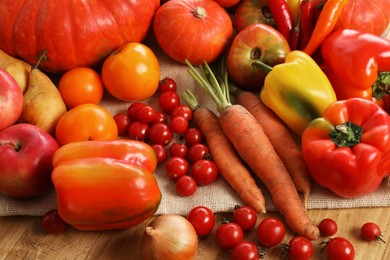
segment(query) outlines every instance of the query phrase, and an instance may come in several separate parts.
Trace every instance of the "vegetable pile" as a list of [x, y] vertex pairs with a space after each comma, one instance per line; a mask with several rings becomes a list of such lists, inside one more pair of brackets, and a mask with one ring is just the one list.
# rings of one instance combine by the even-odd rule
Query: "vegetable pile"
[[[323, 236], [333, 236], [338, 229], [334, 222], [327, 220], [317, 225], [310, 220], [306, 211], [314, 183], [343, 198], [356, 198], [375, 192], [390, 172], [390, 40], [381, 36], [389, 25], [388, 1], [330, 0], [262, 0], [220, 1], [204, 0], [134, 1], [116, 0], [108, 7], [101, 1], [74, 1], [64, 4], [51, 1], [36, 4], [29, 0], [5, 1], [0, 2], [0, 15], [6, 22], [0, 24], [0, 82], [9, 89], [19, 86], [21, 90], [4, 109], [9, 115], [3, 130], [22, 123], [41, 128], [56, 142], [56, 150], [45, 169], [51, 169], [45, 180], [53, 185], [57, 196], [57, 208], [44, 215], [43, 227], [49, 233], [61, 233], [67, 224], [82, 230], [97, 230], [130, 228], [155, 216], [163, 196], [156, 172], [158, 166], [170, 181], [177, 196], [190, 198], [201, 185], [212, 189], [217, 178], [223, 178], [244, 203], [235, 210], [231, 221], [216, 227], [213, 211], [203, 204], [195, 208], [186, 217], [172, 214], [155, 217], [146, 230], [141, 244], [144, 258], [157, 259], [161, 256], [172, 259], [194, 259], [198, 243], [197, 236], [207, 236], [214, 228], [218, 246], [231, 251], [232, 259], [240, 259], [245, 251], [257, 257], [261, 254], [254, 243], [244, 240], [244, 232], [253, 229], [259, 216], [268, 212], [261, 181], [284, 220], [266, 218], [257, 227], [258, 242], [266, 249], [281, 245], [288, 227], [296, 236], [281, 248], [292, 259], [310, 259], [313, 253], [311, 241]], [[157, 47], [168, 61], [187, 68], [187, 76], [197, 84], [197, 89], [187, 89], [181, 78], [166, 77], [155, 51]], [[334, 237], [323, 243], [328, 256], [340, 254], [333, 248], [340, 246], [353, 257], [354, 249], [346, 238]], [[380, 228], [374, 224], [366, 224], [361, 232], [366, 240], [382, 240]], [[126, 106], [126, 110], [113, 114], [100, 104], [106, 97]], [[10, 160], [21, 147], [10, 145], [9, 135], [0, 140], [0, 148], [7, 148], [7, 154], [0, 150]], [[42, 154], [50, 148], [37, 145], [33, 154]], [[20, 173], [16, 181], [29, 185]], [[204, 106], [204, 97], [212, 101], [210, 107]], [[11, 168], [8, 172], [18, 172], [18, 168]], [[355, 9], [354, 5], [368, 8]], [[26, 169], [31, 178], [33, 171]], [[0, 192], [6, 195], [5, 187]]]

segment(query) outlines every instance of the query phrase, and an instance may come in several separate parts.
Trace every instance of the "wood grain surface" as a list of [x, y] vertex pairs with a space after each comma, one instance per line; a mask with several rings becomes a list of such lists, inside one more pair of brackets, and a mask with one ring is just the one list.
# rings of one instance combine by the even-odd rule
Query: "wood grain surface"
[[[140, 250], [141, 239], [144, 229], [151, 220], [147, 220], [136, 227], [125, 230], [91, 232], [81, 231], [68, 227], [66, 231], [57, 235], [49, 235], [44, 233], [41, 224], [41, 217], [23, 216], [0, 217], [0, 259], [51, 259], [141, 259]], [[375, 222], [382, 228], [384, 241], [390, 241], [390, 208], [360, 208], [356, 209], [318, 210], [309, 210], [308, 213], [312, 221], [317, 224], [324, 218], [332, 218], [338, 223], [339, 229], [336, 235], [347, 238], [353, 243], [356, 253], [356, 259], [375, 260], [390, 259], [390, 248], [387, 243], [376, 241], [372, 242], [364, 241], [360, 236], [360, 227], [366, 222]], [[204, 238], [201, 238], [196, 259], [205, 259], [209, 260], [216, 259], [229, 259], [229, 252], [220, 248], [216, 245], [214, 233], [217, 225], [224, 219], [228, 219], [232, 215], [228, 213], [218, 213], [216, 226], [211, 234]], [[318, 244], [327, 238], [322, 237], [312, 242], [315, 252], [313, 259], [327, 259], [324, 252], [319, 252], [322, 247]], [[268, 251], [265, 259], [288, 259], [284, 256], [280, 257], [281, 248], [277, 247]], [[246, 233], [245, 240], [257, 243], [256, 236], [256, 228]], [[271, 216], [281, 218], [277, 212], [271, 212], [264, 215], [259, 216], [258, 221], [265, 217]], [[294, 235], [289, 231], [283, 242], [286, 242]]]

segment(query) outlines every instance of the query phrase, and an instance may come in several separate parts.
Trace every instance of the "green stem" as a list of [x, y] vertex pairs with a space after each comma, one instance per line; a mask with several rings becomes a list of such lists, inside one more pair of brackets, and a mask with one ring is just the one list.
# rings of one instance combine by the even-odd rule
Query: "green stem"
[[353, 123], [348, 121], [348, 122], [341, 124], [335, 126], [334, 130], [330, 133], [329, 134], [330, 139], [339, 147], [345, 147], [343, 146], [351, 147], [359, 143], [360, 141], [363, 130], [363, 128]]
[[265, 63], [258, 60], [254, 60], [252, 63], [253, 68], [254, 67], [257, 67], [261, 69], [265, 72], [268, 73], [272, 71], [273, 67], [270, 66], [266, 64]]
[[372, 88], [373, 89], [372, 92], [373, 97], [379, 100], [384, 96], [390, 94], [390, 72], [380, 72], [378, 75], [377, 79]]
[[187, 88], [181, 96], [183, 99], [194, 112], [197, 108], [199, 108], [199, 104], [197, 99], [195, 95], [188, 89]]

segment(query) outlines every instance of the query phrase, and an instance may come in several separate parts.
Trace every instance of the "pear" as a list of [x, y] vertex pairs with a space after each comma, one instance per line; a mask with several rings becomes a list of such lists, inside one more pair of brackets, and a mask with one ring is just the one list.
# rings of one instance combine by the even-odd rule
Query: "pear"
[[31, 65], [26, 62], [16, 58], [9, 55], [5, 52], [1, 50], [0, 51], [0, 67], [4, 69], [15, 79], [24, 94], [28, 86], [30, 70], [31, 70]]
[[24, 101], [23, 110], [18, 122], [30, 123], [37, 126], [45, 130], [52, 135], [54, 135], [56, 126], [59, 120], [67, 111], [66, 106], [58, 89], [51, 79], [44, 73], [37, 68], [43, 56], [42, 54], [36, 65], [32, 66], [29, 75], [29, 79], [27, 88], [24, 94]]

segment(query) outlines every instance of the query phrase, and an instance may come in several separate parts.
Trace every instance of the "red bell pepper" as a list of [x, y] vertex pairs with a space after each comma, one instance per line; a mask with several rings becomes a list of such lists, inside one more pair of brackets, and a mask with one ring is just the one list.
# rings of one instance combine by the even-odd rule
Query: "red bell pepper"
[[345, 100], [337, 101], [329, 106], [324, 112], [322, 117], [312, 120], [304, 131], [302, 137], [302, 152], [310, 172], [315, 182], [342, 197], [351, 198], [362, 196], [370, 193], [376, 190], [380, 185], [383, 179], [390, 174], [390, 116], [381, 108], [373, 102], [359, 98], [352, 98]]
[[322, 44], [321, 52], [324, 63], [324, 71], [328, 77], [334, 89], [339, 100], [354, 97], [364, 98], [374, 101], [379, 100], [385, 95], [390, 94], [390, 40], [371, 34], [348, 29], [334, 31]]
[[156, 179], [153, 173], [156, 167], [156, 157], [153, 149], [147, 144], [131, 140], [94, 140], [69, 143], [59, 148], [53, 156], [53, 166], [52, 179], [57, 195], [57, 207], [59, 214], [67, 223], [80, 230], [99, 230], [128, 228], [136, 225], [153, 215], [157, 210], [161, 200], [161, 193]]

